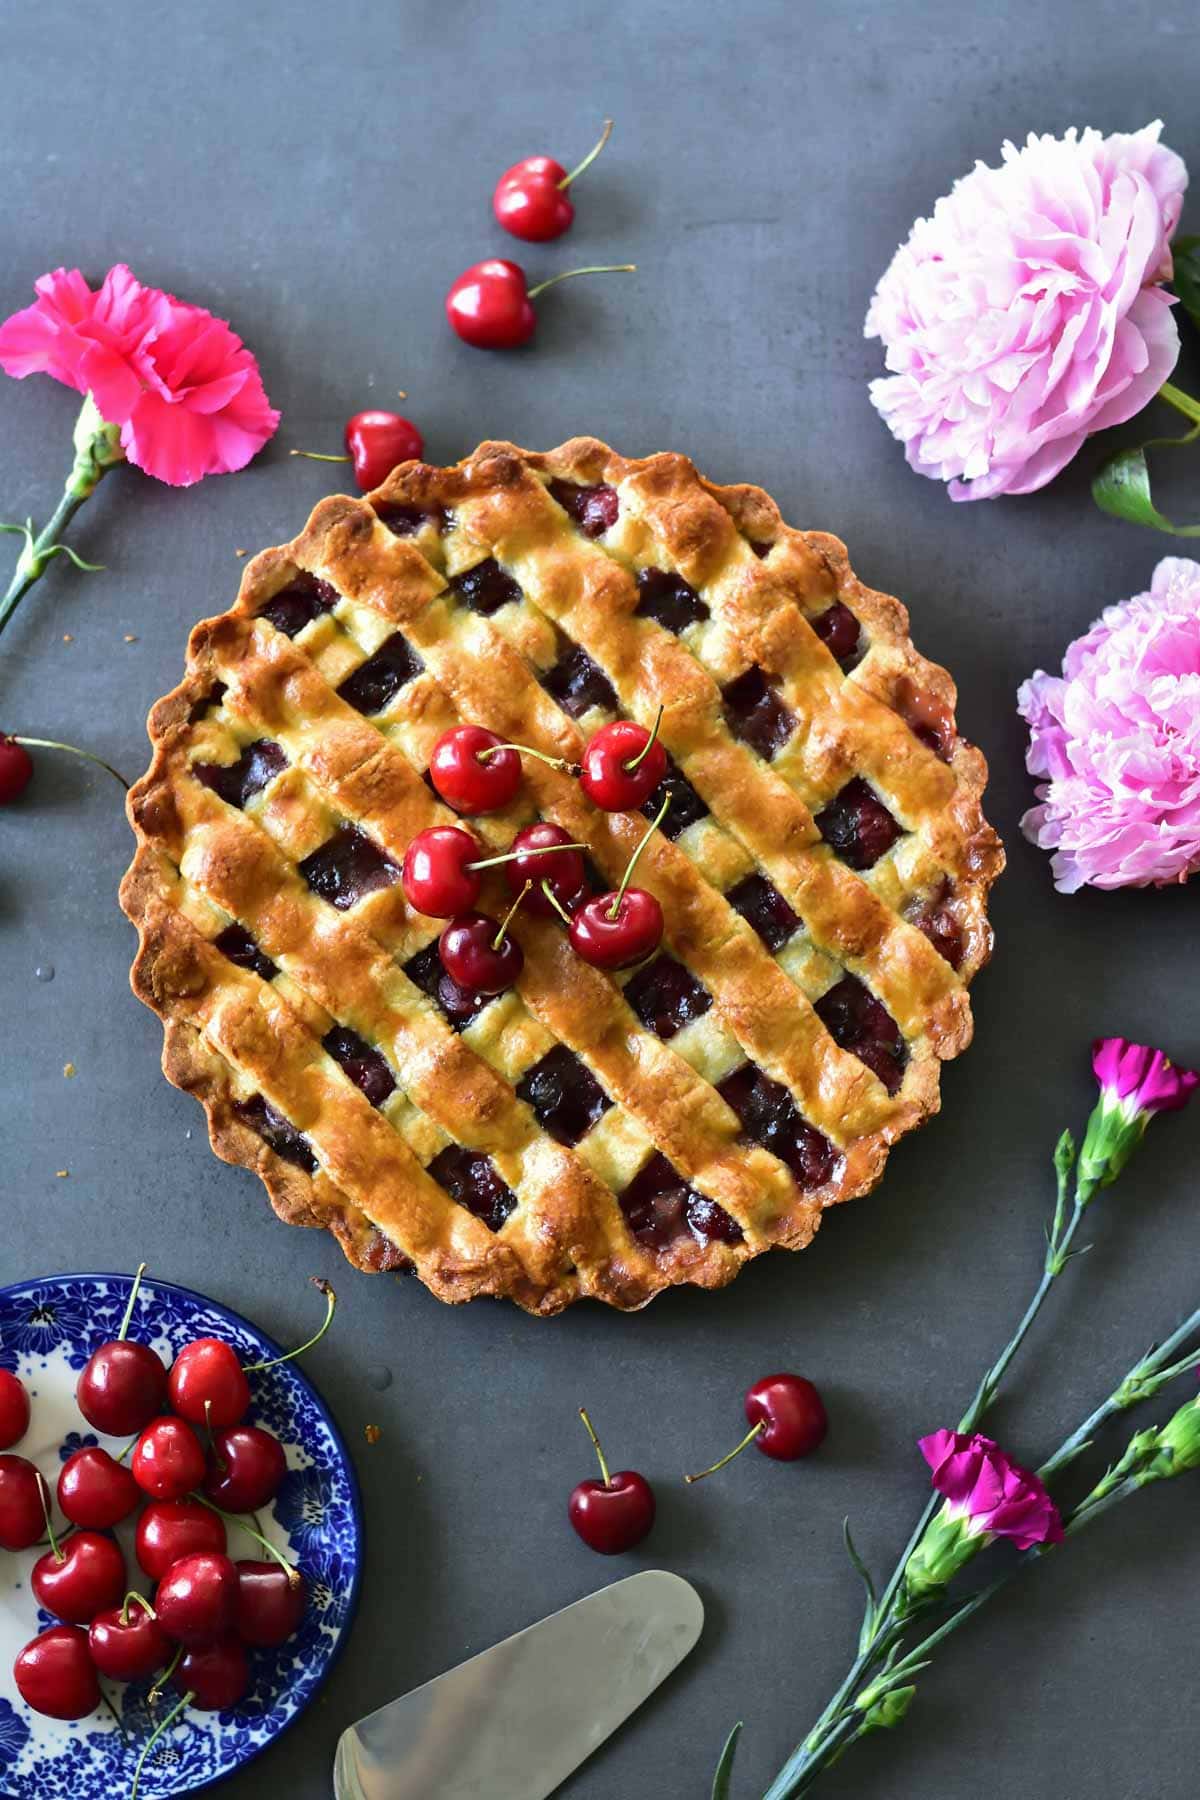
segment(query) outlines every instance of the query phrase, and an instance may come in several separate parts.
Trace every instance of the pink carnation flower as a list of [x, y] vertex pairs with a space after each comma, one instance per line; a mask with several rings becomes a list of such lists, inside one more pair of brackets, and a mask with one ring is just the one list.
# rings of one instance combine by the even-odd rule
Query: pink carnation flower
[[1120, 1038], [1096, 1039], [1092, 1047], [1093, 1068], [1103, 1096], [1129, 1118], [1137, 1114], [1150, 1114], [1183, 1108], [1200, 1081], [1200, 1074], [1176, 1065], [1159, 1049], [1136, 1044]]
[[1018, 710], [1031, 727], [1026, 767], [1044, 783], [1036, 789], [1040, 803], [1025, 814], [1021, 826], [1033, 843], [1053, 851], [1052, 868], [1058, 890], [1072, 893], [1087, 883], [1104, 889], [1184, 882], [1200, 865], [1200, 563], [1170, 556], [1157, 565], [1149, 591], [1107, 609], [1086, 634], [1067, 647], [1061, 679], [1039, 670], [1018, 690]]
[[942, 1429], [920, 1440], [918, 1446], [930, 1467], [932, 1486], [947, 1499], [946, 1514], [962, 1522], [972, 1537], [1011, 1539], [1021, 1551], [1038, 1544], [1061, 1542], [1063, 1533], [1059, 1511], [1038, 1476], [1012, 1461], [994, 1441], [978, 1433], [971, 1436]]
[[124, 265], [116, 265], [94, 293], [78, 270], [58, 269], [36, 281], [37, 301], [0, 325], [0, 367], [16, 378], [43, 372], [84, 394], [90, 392], [103, 419], [121, 428], [121, 444], [129, 461], [163, 482], [185, 487], [208, 474], [240, 470], [275, 432], [280, 416], [268, 403], [255, 358], [226, 323], [159, 290], [142, 286]]
[[1161, 121], [1131, 135], [1069, 130], [1062, 139], [1031, 134], [1022, 150], [1005, 142], [999, 170], [980, 163], [936, 203], [932, 218], [918, 219], [875, 290], [864, 332], [883, 341], [889, 375], [871, 382], [871, 399], [919, 473], [949, 482], [955, 501], [1031, 491], [1049, 482], [1077, 452], [1088, 435], [1132, 417], [1146, 405], [1173, 369], [1180, 349], [1170, 296], [1159, 286], [1173, 274], [1169, 244], [1180, 215], [1188, 171], [1178, 155], [1158, 143]]

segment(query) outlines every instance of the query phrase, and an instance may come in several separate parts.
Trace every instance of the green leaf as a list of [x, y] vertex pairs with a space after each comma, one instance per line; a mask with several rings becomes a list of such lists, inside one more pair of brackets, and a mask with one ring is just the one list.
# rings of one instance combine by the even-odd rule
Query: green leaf
[[1158, 447], [1179, 447], [1190, 444], [1200, 436], [1200, 424], [1181, 438], [1151, 439], [1141, 446], [1115, 454], [1100, 469], [1092, 483], [1093, 498], [1100, 509], [1114, 516], [1173, 535], [1200, 538], [1200, 524], [1179, 527], [1168, 519], [1153, 505], [1146, 451]]
[[854, 1545], [847, 1516], [843, 1522], [843, 1535], [846, 1552], [854, 1568], [863, 1582], [866, 1593], [866, 1605], [859, 1640], [859, 1651], [864, 1650], [870, 1641], [875, 1627], [877, 1612], [877, 1602], [876, 1591], [870, 1573]]
[[738, 1738], [743, 1727], [741, 1720], [734, 1725], [727, 1738], [714, 1774], [711, 1800], [729, 1800], [732, 1769]]
[[1174, 266], [1174, 276], [1171, 284], [1183, 307], [1196, 326], [1200, 328], [1200, 236], [1187, 236], [1177, 240], [1172, 247]]

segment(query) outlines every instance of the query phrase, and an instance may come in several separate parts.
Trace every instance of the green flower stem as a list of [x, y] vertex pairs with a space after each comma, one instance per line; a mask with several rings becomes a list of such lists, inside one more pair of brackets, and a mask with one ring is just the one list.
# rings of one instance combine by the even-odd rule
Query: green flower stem
[[1100, 1428], [1116, 1414], [1155, 1395], [1166, 1383], [1192, 1366], [1200, 1359], [1200, 1352], [1194, 1351], [1176, 1361], [1170, 1361], [1183, 1344], [1200, 1334], [1200, 1309], [1197, 1309], [1159, 1346], [1132, 1368], [1113, 1392], [1063, 1443], [1039, 1469], [1038, 1474], [1044, 1481], [1084, 1452]]
[[1157, 396], [1195, 424], [1200, 424], [1200, 403], [1169, 381], [1160, 386]]

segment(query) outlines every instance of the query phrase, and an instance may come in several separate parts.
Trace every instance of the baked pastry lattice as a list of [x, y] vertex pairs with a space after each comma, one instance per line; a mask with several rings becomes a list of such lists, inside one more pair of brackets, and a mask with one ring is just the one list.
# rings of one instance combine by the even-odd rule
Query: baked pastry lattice
[[[192, 631], [185, 680], [150, 713], [153, 761], [128, 800], [138, 847], [120, 896], [141, 937], [132, 986], [165, 1020], [164, 1072], [204, 1104], [216, 1154], [259, 1173], [284, 1220], [328, 1227], [362, 1269], [410, 1267], [446, 1302], [499, 1294], [547, 1315], [585, 1294], [630, 1310], [676, 1282], [718, 1287], [766, 1247], [807, 1245], [826, 1206], [872, 1188], [893, 1142], [937, 1108], [940, 1061], [963, 1050], [972, 1032], [966, 984], [991, 951], [985, 900], [1004, 853], [980, 811], [985, 759], [956, 732], [952, 680], [913, 650], [902, 605], [859, 584], [838, 539], [787, 527], [760, 488], [711, 485], [679, 454], [628, 460], [586, 437], [543, 455], [489, 442], [456, 467], [402, 464], [373, 495], [324, 499], [297, 540], [249, 563], [234, 607]], [[398, 881], [405, 847], [419, 829], [451, 818], [423, 777], [437, 736], [463, 719], [576, 763], [593, 728], [622, 714], [652, 725], [660, 704], [673, 804], [638, 868], [667, 916], [662, 953], [632, 974], [610, 977], [578, 960], [557, 920], [517, 915], [526, 964], [516, 989], [485, 1003], [454, 989], [437, 961], [438, 922], [410, 910]], [[528, 757], [517, 801], [472, 826], [497, 851], [539, 813], [586, 844], [595, 885], [615, 886], [646, 821], [595, 809], [569, 775]], [[503, 910], [501, 874], [490, 872], [482, 903]]]

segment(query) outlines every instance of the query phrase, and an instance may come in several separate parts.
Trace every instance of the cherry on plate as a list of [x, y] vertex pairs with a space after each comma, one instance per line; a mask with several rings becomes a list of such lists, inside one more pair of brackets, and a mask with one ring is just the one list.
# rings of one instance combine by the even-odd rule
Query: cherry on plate
[[16, 1374], [6, 1369], [0, 1369], [0, 1451], [7, 1451], [20, 1441], [28, 1428], [31, 1415], [30, 1400], [26, 1389]]
[[168, 1380], [168, 1397], [173, 1411], [194, 1425], [219, 1430], [239, 1423], [251, 1405], [251, 1391], [241, 1363], [231, 1345], [223, 1339], [203, 1337], [191, 1341], [180, 1350], [171, 1367]]
[[69, 1457], [62, 1466], [57, 1485], [57, 1495], [60, 1508], [67, 1519], [74, 1525], [92, 1530], [108, 1530], [129, 1516], [140, 1504], [144, 1496], [130, 1470], [100, 1446], [84, 1446]]
[[213, 1503], [230, 1512], [253, 1512], [273, 1499], [286, 1473], [286, 1460], [283, 1448], [278, 1439], [261, 1427], [241, 1426], [214, 1435], [211, 1457], [202, 1490]]
[[656, 1504], [653, 1488], [640, 1473], [628, 1469], [611, 1474], [586, 1410], [581, 1407], [580, 1415], [594, 1446], [601, 1469], [602, 1480], [589, 1479], [582, 1481], [573, 1489], [568, 1502], [568, 1517], [573, 1528], [587, 1546], [602, 1554], [618, 1554], [633, 1548], [647, 1536], [655, 1520]]
[[564, 280], [583, 274], [634, 271], [635, 265], [604, 265], [564, 271], [530, 288], [521, 267], [508, 259], [488, 258], [469, 267], [450, 287], [445, 304], [448, 323], [459, 338], [477, 347], [491, 349], [515, 348], [529, 341], [536, 331], [537, 315], [531, 302], [548, 288]]
[[584, 159], [570, 172], [550, 156], [537, 155], [524, 158], [506, 170], [497, 183], [493, 198], [493, 211], [498, 223], [513, 235], [525, 241], [538, 242], [550, 241], [564, 234], [573, 222], [575, 209], [569, 194], [570, 187], [602, 151], [612, 132], [613, 120], [606, 119], [600, 139]]
[[653, 731], [634, 721], [622, 720], [601, 727], [590, 740], [584, 752], [580, 785], [594, 804], [607, 811], [633, 811], [639, 809], [661, 784], [667, 774], [667, 756], [658, 735], [662, 717], [661, 707]]
[[172, 1639], [189, 1646], [212, 1643], [232, 1630], [236, 1615], [238, 1580], [235, 1564], [224, 1554], [199, 1553], [182, 1558], [170, 1568], [159, 1583], [154, 1598], [154, 1608], [163, 1631]]
[[250, 1686], [250, 1669], [245, 1650], [237, 1638], [229, 1635], [207, 1645], [188, 1647], [172, 1677], [174, 1686], [183, 1694], [190, 1696], [190, 1703], [200, 1710], [225, 1711], [236, 1706]]
[[80, 1719], [94, 1711], [101, 1702], [96, 1670], [89, 1653], [87, 1634], [77, 1626], [56, 1625], [43, 1632], [20, 1651], [13, 1666], [15, 1683], [22, 1697], [31, 1708], [44, 1716], [62, 1720]]
[[167, 1392], [167, 1372], [160, 1358], [149, 1346], [130, 1340], [127, 1335], [145, 1264], [137, 1269], [118, 1337], [99, 1346], [83, 1369], [76, 1388], [77, 1405], [87, 1422], [104, 1435], [128, 1437], [140, 1430], [163, 1409]]
[[226, 1551], [227, 1537], [225, 1525], [220, 1516], [198, 1501], [180, 1500], [150, 1503], [139, 1517], [136, 1531], [135, 1552], [139, 1565], [150, 1579], [158, 1582], [175, 1563], [188, 1556], [201, 1553], [222, 1554]]
[[149, 1423], [139, 1437], [132, 1453], [131, 1466], [135, 1480], [144, 1493], [157, 1500], [179, 1500], [202, 1483], [206, 1467], [204, 1453], [193, 1429], [187, 1422], [169, 1415], [162, 1415]]
[[44, 1479], [33, 1463], [24, 1457], [12, 1454], [0, 1454], [0, 1550], [19, 1551], [30, 1547], [44, 1535], [48, 1513], [48, 1499]]
[[100, 1612], [119, 1604], [126, 1591], [126, 1571], [123, 1553], [113, 1538], [91, 1530], [80, 1530], [53, 1544], [36, 1562], [30, 1575], [30, 1587], [40, 1606], [68, 1624], [86, 1625]]
[[236, 1565], [238, 1581], [236, 1632], [242, 1642], [255, 1647], [274, 1647], [286, 1641], [297, 1629], [306, 1607], [306, 1585], [297, 1571], [290, 1572], [275, 1562], [256, 1560], [239, 1560]]
[[826, 1411], [817, 1388], [810, 1380], [790, 1373], [780, 1373], [757, 1380], [745, 1393], [744, 1409], [751, 1428], [738, 1446], [710, 1468], [684, 1478], [691, 1484], [724, 1467], [752, 1442], [764, 1454], [774, 1459], [790, 1461], [806, 1457], [818, 1448], [827, 1434], [828, 1422]]
[[97, 1614], [92, 1620], [88, 1634], [88, 1646], [91, 1659], [101, 1674], [118, 1681], [139, 1681], [148, 1679], [170, 1662], [172, 1645], [149, 1604], [137, 1593], [126, 1595], [124, 1603]]

